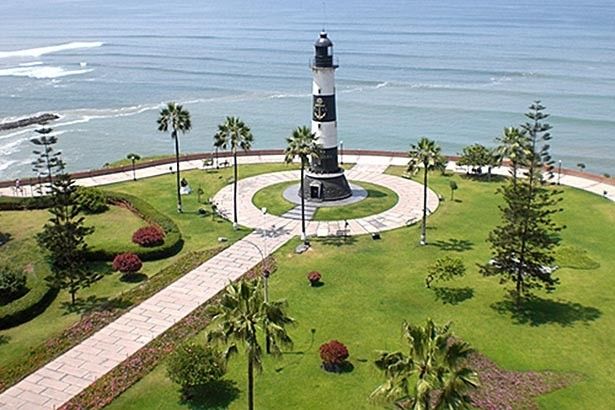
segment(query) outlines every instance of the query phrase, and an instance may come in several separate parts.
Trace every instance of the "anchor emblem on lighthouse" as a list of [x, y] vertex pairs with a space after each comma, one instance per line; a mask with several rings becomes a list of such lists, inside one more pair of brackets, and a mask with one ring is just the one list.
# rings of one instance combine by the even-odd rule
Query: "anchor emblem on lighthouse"
[[323, 99], [321, 98], [317, 98], [314, 104], [314, 117], [319, 120], [323, 120], [326, 116], [327, 112], [326, 106]]

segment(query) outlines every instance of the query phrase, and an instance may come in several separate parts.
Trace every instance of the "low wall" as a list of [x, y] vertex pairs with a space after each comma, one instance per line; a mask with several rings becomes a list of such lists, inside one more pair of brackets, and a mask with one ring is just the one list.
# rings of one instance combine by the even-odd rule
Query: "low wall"
[[[123, 166], [104, 168], [86, 171], [79, 171], [71, 174], [74, 179], [93, 177], [111, 174], [119, 172], [132, 172], [132, 164]], [[390, 157], [407, 157], [407, 152], [403, 151], [370, 150], [358, 149], [344, 149], [344, 154], [351, 155], [377, 156]], [[615, 179], [577, 170], [562, 168], [561, 175], [566, 175], [579, 177], [615, 186]], [[175, 163], [175, 156], [171, 156], [164, 158], [142, 162], [135, 163], [135, 169], [140, 169], [163, 165], [171, 165]], [[264, 149], [262, 150], [252, 150], [247, 152], [241, 151], [237, 153], [238, 157], [251, 156], [284, 155], [283, 149]], [[211, 152], [180, 155], [180, 162], [209, 159], [213, 157]], [[20, 179], [21, 185], [33, 185], [39, 182], [37, 178], [24, 178]], [[0, 181], [0, 188], [11, 187], [15, 185], [15, 180]], [[218, 157], [223, 158], [232, 156], [230, 151], [219, 151]], [[450, 160], [455, 161], [459, 159], [459, 156], [446, 156]]]

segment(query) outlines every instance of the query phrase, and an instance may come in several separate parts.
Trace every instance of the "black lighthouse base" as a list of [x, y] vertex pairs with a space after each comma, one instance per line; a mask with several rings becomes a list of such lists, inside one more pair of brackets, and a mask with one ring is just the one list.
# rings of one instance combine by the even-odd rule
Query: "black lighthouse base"
[[332, 174], [322, 174], [307, 172], [304, 178], [304, 191], [300, 195], [310, 201], [333, 201], [345, 199], [351, 196], [352, 192], [347, 180], [342, 169], [340, 171]]

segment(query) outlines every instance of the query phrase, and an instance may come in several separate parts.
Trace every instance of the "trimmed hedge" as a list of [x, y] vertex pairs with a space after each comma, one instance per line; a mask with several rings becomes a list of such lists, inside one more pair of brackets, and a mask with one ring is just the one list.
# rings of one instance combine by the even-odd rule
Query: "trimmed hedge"
[[49, 338], [31, 349], [25, 357], [17, 357], [5, 366], [0, 373], [0, 393], [52, 360], [84, 340], [116, 319], [130, 309], [168, 286], [180, 277], [194, 269], [226, 248], [220, 247], [207, 250], [189, 252], [179, 257], [176, 262], [162, 269], [147, 281], [121, 294], [89, 312], [83, 315], [80, 321], [65, 330], [60, 334]]
[[6, 305], [0, 307], [0, 329], [5, 329], [19, 325], [28, 321], [42, 313], [48, 307], [58, 294], [58, 290], [53, 288], [49, 288], [44, 280], [28, 281], [30, 289], [24, 296]]
[[135, 253], [143, 261], [148, 261], [166, 258], [177, 254], [183, 248], [183, 240], [179, 228], [172, 219], [157, 210], [147, 202], [135, 196], [128, 194], [110, 191], [106, 191], [108, 202], [114, 205], [124, 206], [149, 223], [161, 227], [165, 234], [165, 241], [162, 245], [149, 248], [126, 246], [126, 244], [117, 244], [101, 249], [92, 248], [88, 250], [87, 259], [91, 261], [113, 261], [116, 255], [129, 251]]
[[30, 210], [43, 209], [48, 208], [52, 206], [52, 199], [50, 196], [36, 197], [16, 197], [0, 196], [0, 211]]

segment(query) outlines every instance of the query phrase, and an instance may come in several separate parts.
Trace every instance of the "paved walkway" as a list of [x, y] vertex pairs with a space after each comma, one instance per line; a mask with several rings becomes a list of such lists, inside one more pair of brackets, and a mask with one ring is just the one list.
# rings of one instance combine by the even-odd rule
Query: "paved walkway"
[[[0, 409], [55, 409], [63, 404], [219, 292], [231, 281], [235, 280], [300, 232], [300, 222], [294, 219], [262, 214], [251, 202], [252, 195], [264, 186], [299, 178], [298, 171], [287, 171], [239, 180], [240, 198], [239, 222], [250, 227], [268, 227], [255, 231], [128, 312], [83, 342], [33, 373], [0, 395]], [[405, 158], [346, 155], [345, 160], [358, 163], [347, 174], [349, 180], [367, 181], [385, 186], [398, 194], [400, 201], [392, 208], [375, 216], [350, 220], [347, 232], [342, 221], [332, 222], [309, 221], [307, 235], [319, 235], [362, 234], [392, 229], [420, 219], [422, 186], [412, 181], [383, 174], [388, 165], [405, 165]], [[560, 183], [600, 194], [613, 187], [581, 178], [564, 176]], [[85, 186], [108, 184], [133, 179], [129, 172], [82, 179], [77, 182]], [[215, 196], [222, 212], [230, 217], [229, 197], [233, 188], [226, 187]], [[169, 173], [168, 167], [152, 167], [137, 171], [138, 178]], [[255, 157], [241, 157], [240, 163], [281, 162], [281, 156]], [[438, 198], [429, 190], [428, 207], [431, 212], [438, 206]], [[201, 160], [182, 164], [182, 169], [201, 168]], [[4, 189], [0, 194], [14, 194], [11, 189]], [[507, 169], [497, 169], [495, 173], [505, 173]], [[614, 201], [613, 192], [606, 197]]]
[[258, 230], [214, 257], [147, 300], [137, 306], [83, 342], [46, 365], [0, 395], [0, 409], [56, 409], [168, 329], [199, 306], [204, 303], [261, 261], [263, 257], [275, 251], [293, 236], [297, 225], [297, 221], [290, 221], [284, 225], [280, 225], [273, 231]]
[[[383, 173], [389, 164], [376, 164], [360, 161], [352, 168], [346, 172], [347, 178], [352, 181], [363, 181], [385, 186], [398, 194], [398, 201], [392, 208], [377, 215], [344, 221], [307, 221], [306, 232], [308, 236], [334, 236], [367, 234], [399, 228], [415, 222], [422, 217], [422, 204], [423, 186], [413, 181], [389, 175]], [[288, 181], [298, 180], [300, 176], [299, 171], [284, 171], [250, 177], [238, 181], [238, 221], [240, 225], [255, 228], [266, 226], [279, 226], [288, 223], [288, 219], [300, 219], [300, 207], [297, 212], [291, 211], [283, 216], [267, 215], [263, 216], [262, 212], [253, 204], [252, 199], [256, 192], [268, 186]], [[233, 188], [231, 184], [218, 192], [213, 199], [222, 215], [229, 219], [233, 220]], [[436, 194], [428, 189], [428, 210], [430, 214], [437, 208], [439, 201]]]

